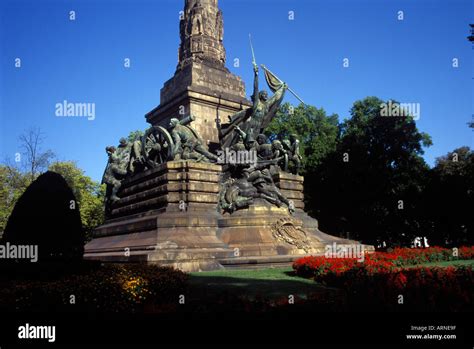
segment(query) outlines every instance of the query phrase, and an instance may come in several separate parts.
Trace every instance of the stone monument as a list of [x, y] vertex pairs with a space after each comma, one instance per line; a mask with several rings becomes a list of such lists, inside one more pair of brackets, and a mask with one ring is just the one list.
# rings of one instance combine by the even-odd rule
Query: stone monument
[[122, 138], [117, 148], [109, 145], [106, 149], [109, 158], [103, 180], [107, 185], [106, 222], [95, 229], [95, 238], [85, 246], [85, 258], [107, 261], [144, 262], [173, 266], [186, 271], [195, 271], [256, 265], [260, 266], [286, 264], [303, 255], [324, 253], [327, 244], [360, 244], [357, 242], [334, 237], [319, 231], [317, 221], [304, 212], [303, 177], [298, 174], [301, 164], [298, 135], [292, 135], [287, 139], [268, 141], [263, 132], [274, 116], [289, 87], [262, 65], [266, 82], [273, 95], [269, 97], [266, 91], [259, 91], [259, 67], [253, 59], [254, 87], [251, 102], [245, 98], [245, 88], [243, 82], [225, 67], [226, 57], [223, 42], [223, 17], [216, 0], [186, 0], [179, 27], [180, 33], [179, 61], [175, 74], [161, 89], [160, 104], [144, 116], [151, 125], [141, 138], [129, 142]]

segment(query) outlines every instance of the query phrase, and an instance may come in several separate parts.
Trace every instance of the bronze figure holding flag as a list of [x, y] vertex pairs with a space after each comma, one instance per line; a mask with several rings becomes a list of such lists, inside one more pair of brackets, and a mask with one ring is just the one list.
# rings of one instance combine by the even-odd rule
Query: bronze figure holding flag
[[267, 92], [263, 90], [259, 92], [259, 69], [255, 57], [250, 35], [249, 35], [251, 51], [252, 51], [252, 62], [254, 74], [254, 86], [253, 93], [251, 97], [253, 103], [252, 107], [241, 111], [229, 117], [229, 123], [223, 124], [220, 130], [221, 146], [223, 148], [230, 147], [238, 141], [238, 135], [234, 130], [238, 126], [242, 131], [256, 139], [258, 135], [262, 133], [269, 124], [275, 115], [282, 101], [287, 89], [292, 93], [302, 102], [303, 102], [289, 87], [262, 64], [267, 84], [269, 88], [274, 94], [269, 98]]

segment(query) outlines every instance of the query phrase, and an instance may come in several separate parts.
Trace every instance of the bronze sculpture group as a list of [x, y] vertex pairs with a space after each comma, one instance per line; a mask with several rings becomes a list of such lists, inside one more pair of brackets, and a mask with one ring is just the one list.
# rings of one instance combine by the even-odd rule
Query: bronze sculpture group
[[[230, 213], [250, 205], [259, 198], [279, 207], [285, 205], [291, 214], [294, 210], [294, 204], [284, 196], [274, 182], [272, 177], [279, 171], [289, 172], [289, 163], [293, 165], [293, 173], [299, 174], [302, 160], [297, 135], [291, 134], [288, 139], [270, 141], [263, 132], [274, 117], [282, 101], [288, 87], [265, 68], [265, 76], [269, 87], [274, 93], [269, 99], [266, 91], [259, 91], [258, 77], [259, 69], [254, 61], [254, 89], [252, 97], [253, 105], [229, 117], [229, 122], [225, 124], [218, 124], [220, 144], [221, 149], [230, 149], [237, 152], [256, 152], [258, 161], [251, 163], [224, 163], [224, 173], [219, 196], [220, 209]], [[189, 124], [196, 119], [192, 115], [181, 119], [171, 117], [168, 127], [152, 126], [142, 136], [132, 140], [121, 138], [118, 147], [107, 146], [108, 162], [101, 182], [107, 185], [106, 198], [106, 212], [110, 211], [112, 205], [120, 199], [120, 188], [123, 180], [145, 170], [154, 168], [168, 161], [190, 161], [218, 163], [220, 158], [211, 152], [199, 135]]]

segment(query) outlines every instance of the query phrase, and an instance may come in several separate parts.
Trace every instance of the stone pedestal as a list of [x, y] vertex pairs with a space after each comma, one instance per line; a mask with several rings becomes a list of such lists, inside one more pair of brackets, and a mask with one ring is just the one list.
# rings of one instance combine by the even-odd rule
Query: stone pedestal
[[207, 270], [221, 268], [218, 259], [233, 256], [233, 251], [227, 245], [217, 238], [217, 223], [218, 217], [217, 206], [221, 166], [184, 161], [166, 162], [155, 169], [146, 171], [125, 181], [119, 193], [121, 199], [113, 205], [111, 217], [101, 226], [96, 229], [94, 239], [86, 245], [85, 258], [113, 261], [143, 261], [173, 266], [188, 271]]
[[318, 230], [316, 220], [308, 216], [303, 210], [303, 177], [281, 172], [274, 175], [275, 181], [285, 195], [295, 203], [296, 211], [291, 215], [286, 206], [278, 207], [262, 199], [256, 199], [253, 205], [230, 214], [218, 211], [218, 205], [222, 167], [218, 165], [188, 161], [172, 161], [125, 180], [119, 194], [121, 199], [113, 205], [111, 215], [104, 224], [96, 229], [94, 239], [85, 246], [85, 258], [108, 261], [135, 262], [145, 262], [173, 266], [186, 271], [211, 270], [226, 267], [256, 263], [264, 265], [289, 262], [303, 255], [324, 253], [325, 245], [332, 242], [345, 243], [356, 243], [325, 234]]
[[[150, 124], [167, 127], [172, 117], [180, 119], [188, 115], [195, 115], [196, 119], [192, 126], [207, 144], [211, 150], [219, 145], [219, 124], [228, 122], [228, 117], [252, 105], [245, 97], [245, 89], [242, 81], [227, 70], [214, 67], [204, 62], [194, 62], [176, 73], [174, 77], [167, 81], [161, 91], [161, 104], [145, 115], [146, 119]], [[221, 87], [218, 93], [210, 87], [214, 85]]]
[[234, 254], [239, 257], [256, 257], [279, 256], [318, 254], [324, 252], [324, 243], [314, 234], [303, 229], [303, 222], [297, 218], [289, 214], [288, 210], [285, 206], [279, 208], [263, 200], [257, 200], [255, 204], [246, 209], [242, 209], [237, 211], [232, 214], [224, 214], [219, 220], [219, 238], [227, 245], [234, 250]]
[[304, 177], [284, 172], [277, 172], [273, 177], [274, 183], [279, 187], [281, 192], [285, 197], [294, 202], [295, 208], [303, 210], [304, 208], [304, 198], [303, 189]]

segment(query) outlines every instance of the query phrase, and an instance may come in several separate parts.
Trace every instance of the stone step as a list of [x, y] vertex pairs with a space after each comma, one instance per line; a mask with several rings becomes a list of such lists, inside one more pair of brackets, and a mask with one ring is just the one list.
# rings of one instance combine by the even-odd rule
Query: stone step
[[273, 262], [275, 263], [254, 264], [246, 264], [226, 265], [225, 264], [224, 269], [231, 270], [257, 270], [271, 268], [279, 268], [290, 267], [292, 266], [292, 262]]
[[268, 268], [287, 267], [291, 266], [293, 262], [298, 259], [303, 257], [307, 255], [282, 255], [278, 256], [269, 256], [247, 257], [241, 257], [231, 258], [219, 259], [219, 263], [226, 269], [261, 269]]

